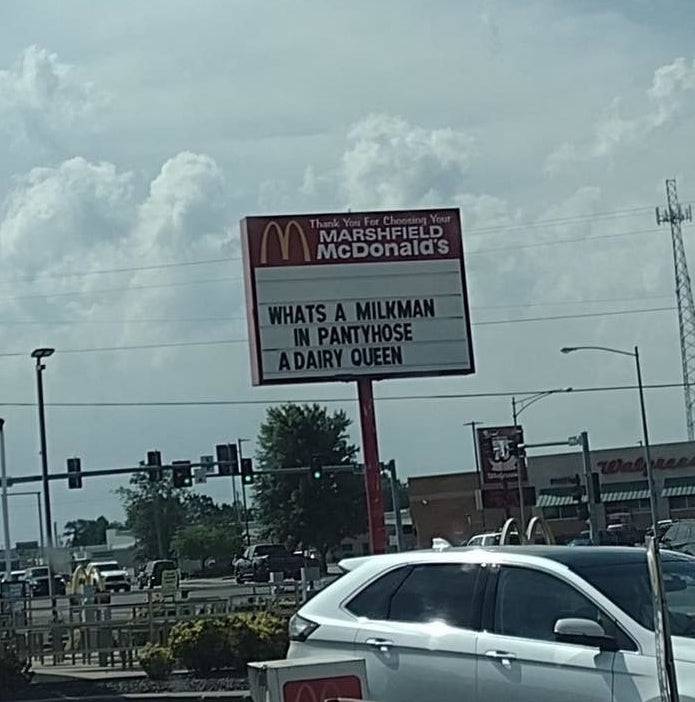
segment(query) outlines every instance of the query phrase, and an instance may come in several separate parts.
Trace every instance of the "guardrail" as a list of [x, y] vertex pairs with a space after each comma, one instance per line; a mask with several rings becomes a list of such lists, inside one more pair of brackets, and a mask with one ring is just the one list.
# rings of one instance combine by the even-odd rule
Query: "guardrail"
[[147, 643], [166, 643], [171, 629], [178, 622], [203, 618], [223, 618], [240, 612], [257, 611], [270, 608], [284, 614], [292, 614], [307, 597], [300, 583], [286, 584], [254, 585], [251, 593], [209, 597], [204, 596], [164, 598], [155, 591], [143, 591], [146, 600], [139, 602], [106, 601], [101, 592], [102, 599], [76, 601], [68, 596], [57, 598], [57, 620], [52, 622], [50, 604], [38, 599], [6, 598], [0, 600], [0, 638], [11, 642], [19, 653], [44, 665], [89, 665], [134, 667], [137, 657], [137, 650]]

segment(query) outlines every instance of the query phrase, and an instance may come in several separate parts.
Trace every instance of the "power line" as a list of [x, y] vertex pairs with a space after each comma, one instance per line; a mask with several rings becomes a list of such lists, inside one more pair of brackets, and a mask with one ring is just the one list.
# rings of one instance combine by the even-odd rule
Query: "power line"
[[[252, 405], [264, 406], [291, 403], [357, 403], [357, 397], [343, 397], [287, 399], [203, 400], [177, 401], [134, 401], [112, 402], [46, 402], [46, 407], [65, 408], [89, 408], [102, 407], [106, 408], [159, 407], [247, 406]], [[548, 389], [538, 389], [534, 390], [526, 390], [456, 393], [441, 393], [381, 396], [374, 399], [379, 402], [403, 401], [443, 400], [490, 398], [506, 398], [531, 396], [550, 391]], [[597, 386], [579, 387], [559, 394], [563, 395], [605, 392], [634, 391], [638, 389], [638, 385]], [[683, 389], [683, 383], [654, 383], [644, 385], [644, 390]], [[29, 408], [37, 407], [35, 402], [0, 402], [0, 407]]]
[[104, 269], [95, 269], [78, 271], [63, 273], [40, 273], [37, 275], [18, 276], [13, 278], [0, 280], [0, 284], [11, 284], [28, 280], [45, 279], [58, 279], [115, 273], [134, 272], [196, 266], [230, 262], [242, 260], [240, 256], [209, 259], [205, 259], [189, 261], [181, 261], [161, 263], [156, 263], [144, 265], [127, 267]]
[[[236, 344], [249, 342], [247, 337], [212, 340], [165, 342], [115, 346], [57, 349], [55, 353], [66, 354], [74, 354], [98, 352], [138, 350], [154, 350], [168, 348], [206, 346]], [[675, 307], [662, 307], [658, 308], [646, 308], [617, 311], [584, 313], [525, 318], [472, 322], [472, 326], [484, 326], [536, 322], [553, 321], [573, 319], [606, 317], [630, 314], [662, 312], [675, 310]], [[26, 357], [26, 352], [0, 352], [0, 357]]]
[[617, 316], [629, 314], [650, 313], [669, 311], [674, 311], [677, 307], [672, 306], [668, 307], [649, 308], [614, 311], [595, 312], [560, 315], [511, 319], [476, 322], [471, 323], [474, 326], [480, 326], [536, 322], [602, 317]]
[[[76, 296], [108, 294], [141, 290], [162, 289], [194, 285], [228, 282], [237, 282], [244, 279], [240, 276], [208, 278], [198, 280], [178, 281], [148, 285], [130, 285], [111, 288], [58, 292], [32, 293], [0, 298], [0, 302], [28, 299], [43, 299], [47, 297], [71, 297]], [[653, 233], [658, 230], [650, 229], [591, 237], [583, 237], [531, 243], [522, 245], [505, 246], [468, 252], [467, 256], [511, 251], [515, 250], [572, 243], [579, 243], [591, 240], [608, 239], [630, 236], [645, 233]], [[158, 267], [167, 268], [174, 268], [178, 266], [185, 266], [200, 265], [211, 262], [234, 261], [239, 261], [241, 258], [229, 258], [225, 259], [210, 259], [203, 261], [187, 261], [149, 266], [135, 267], [128, 269], [103, 269], [65, 275], [60, 277], [76, 277], [84, 275], [122, 271], [150, 270]], [[8, 283], [13, 281], [0, 281]]]
[[633, 216], [639, 213], [653, 212], [654, 207], [642, 207], [630, 209], [583, 215], [578, 215], [563, 217], [550, 218], [533, 222], [529, 222], [503, 225], [495, 225], [469, 229], [468, 233], [478, 233], [524, 229], [530, 229], [567, 223], [591, 220], [616, 218], [626, 216]]
[[[81, 319], [47, 319], [41, 320], [19, 319], [0, 319], [0, 325], [36, 326], [51, 325], [57, 326], [84, 325], [142, 324], [216, 323], [221, 322], [246, 321], [246, 317], [242, 315], [221, 315], [219, 316], [189, 317], [172, 318], [168, 317], [140, 318]], [[660, 295], [642, 295], [614, 298], [586, 298], [570, 300], [555, 300], [555, 301], [489, 305], [471, 305], [472, 310], [512, 309], [569, 305], [617, 303], [664, 299], [670, 299], [673, 295], [667, 293]]]
[[518, 245], [507, 246], [503, 246], [466, 252], [466, 256], [487, 254], [491, 253], [525, 249], [546, 246], [551, 246], [572, 243], [582, 243], [587, 241], [620, 238], [624, 237], [650, 233], [657, 233], [659, 229], [652, 228], [613, 234], [584, 237], [578, 237]]
[[90, 290], [62, 292], [56, 292], [36, 293], [0, 298], [0, 302], [10, 301], [24, 299], [37, 299], [86, 295], [108, 294], [118, 292], [128, 292], [136, 290], [158, 289], [185, 286], [235, 281], [240, 281], [244, 278], [238, 277], [209, 278], [205, 279], [165, 283], [150, 285], [127, 286], [114, 288]]

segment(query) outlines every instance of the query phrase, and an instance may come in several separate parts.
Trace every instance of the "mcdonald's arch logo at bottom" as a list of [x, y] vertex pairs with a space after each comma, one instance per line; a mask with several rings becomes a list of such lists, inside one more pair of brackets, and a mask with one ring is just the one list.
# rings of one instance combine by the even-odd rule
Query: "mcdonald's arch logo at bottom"
[[271, 233], [275, 234], [280, 250], [280, 256], [283, 261], [288, 261], [290, 257], [291, 247], [294, 243], [293, 237], [295, 237], [305, 263], [311, 262], [311, 255], [306, 235], [300, 224], [295, 220], [290, 220], [283, 229], [281, 225], [276, 221], [272, 221], [268, 223], [262, 233], [260, 245], [260, 264], [267, 264], [268, 260], [268, 243]]
[[362, 699], [362, 685], [359, 678], [352, 675], [338, 677], [308, 680], [290, 681], [283, 685], [283, 702], [324, 702], [341, 698]]

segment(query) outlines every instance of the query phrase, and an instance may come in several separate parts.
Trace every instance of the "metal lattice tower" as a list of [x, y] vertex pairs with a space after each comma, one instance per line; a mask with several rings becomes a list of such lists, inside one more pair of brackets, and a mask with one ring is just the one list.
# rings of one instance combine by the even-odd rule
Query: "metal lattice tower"
[[683, 221], [692, 222], [692, 210], [690, 205], [684, 208], [679, 204], [675, 178], [666, 180], [667, 208], [662, 210], [656, 209], [657, 224], [670, 223], [672, 239], [675, 286], [679, 323], [683, 381], [684, 387], [685, 407], [688, 438], [691, 441], [695, 439], [695, 361], [695, 307], [682, 235], [681, 225]]

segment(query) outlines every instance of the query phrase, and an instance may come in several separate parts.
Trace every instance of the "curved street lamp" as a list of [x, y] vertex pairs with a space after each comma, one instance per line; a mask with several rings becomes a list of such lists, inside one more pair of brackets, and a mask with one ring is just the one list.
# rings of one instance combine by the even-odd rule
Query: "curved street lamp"
[[649, 489], [652, 525], [656, 537], [658, 520], [657, 499], [651, 460], [651, 455], [642, 376], [639, 352], [639, 347], [635, 346], [632, 352], [624, 350], [601, 346], [578, 346], [574, 347], [563, 347], [560, 352], [567, 354], [578, 351], [591, 350], [616, 354], [631, 357], [635, 359], [636, 374], [638, 386], [644, 450], [646, 465], [647, 478]]
[[[513, 423], [515, 427], [518, 425], [518, 416], [529, 407], [544, 398], [554, 394], [572, 392], [573, 387], [559, 388], [539, 392], [523, 399], [517, 402], [515, 395], [512, 398], [512, 409]], [[517, 479], [517, 483], [519, 498], [520, 520], [523, 529], [525, 522], [525, 510], [522, 480], [522, 465], [519, 465]]]

